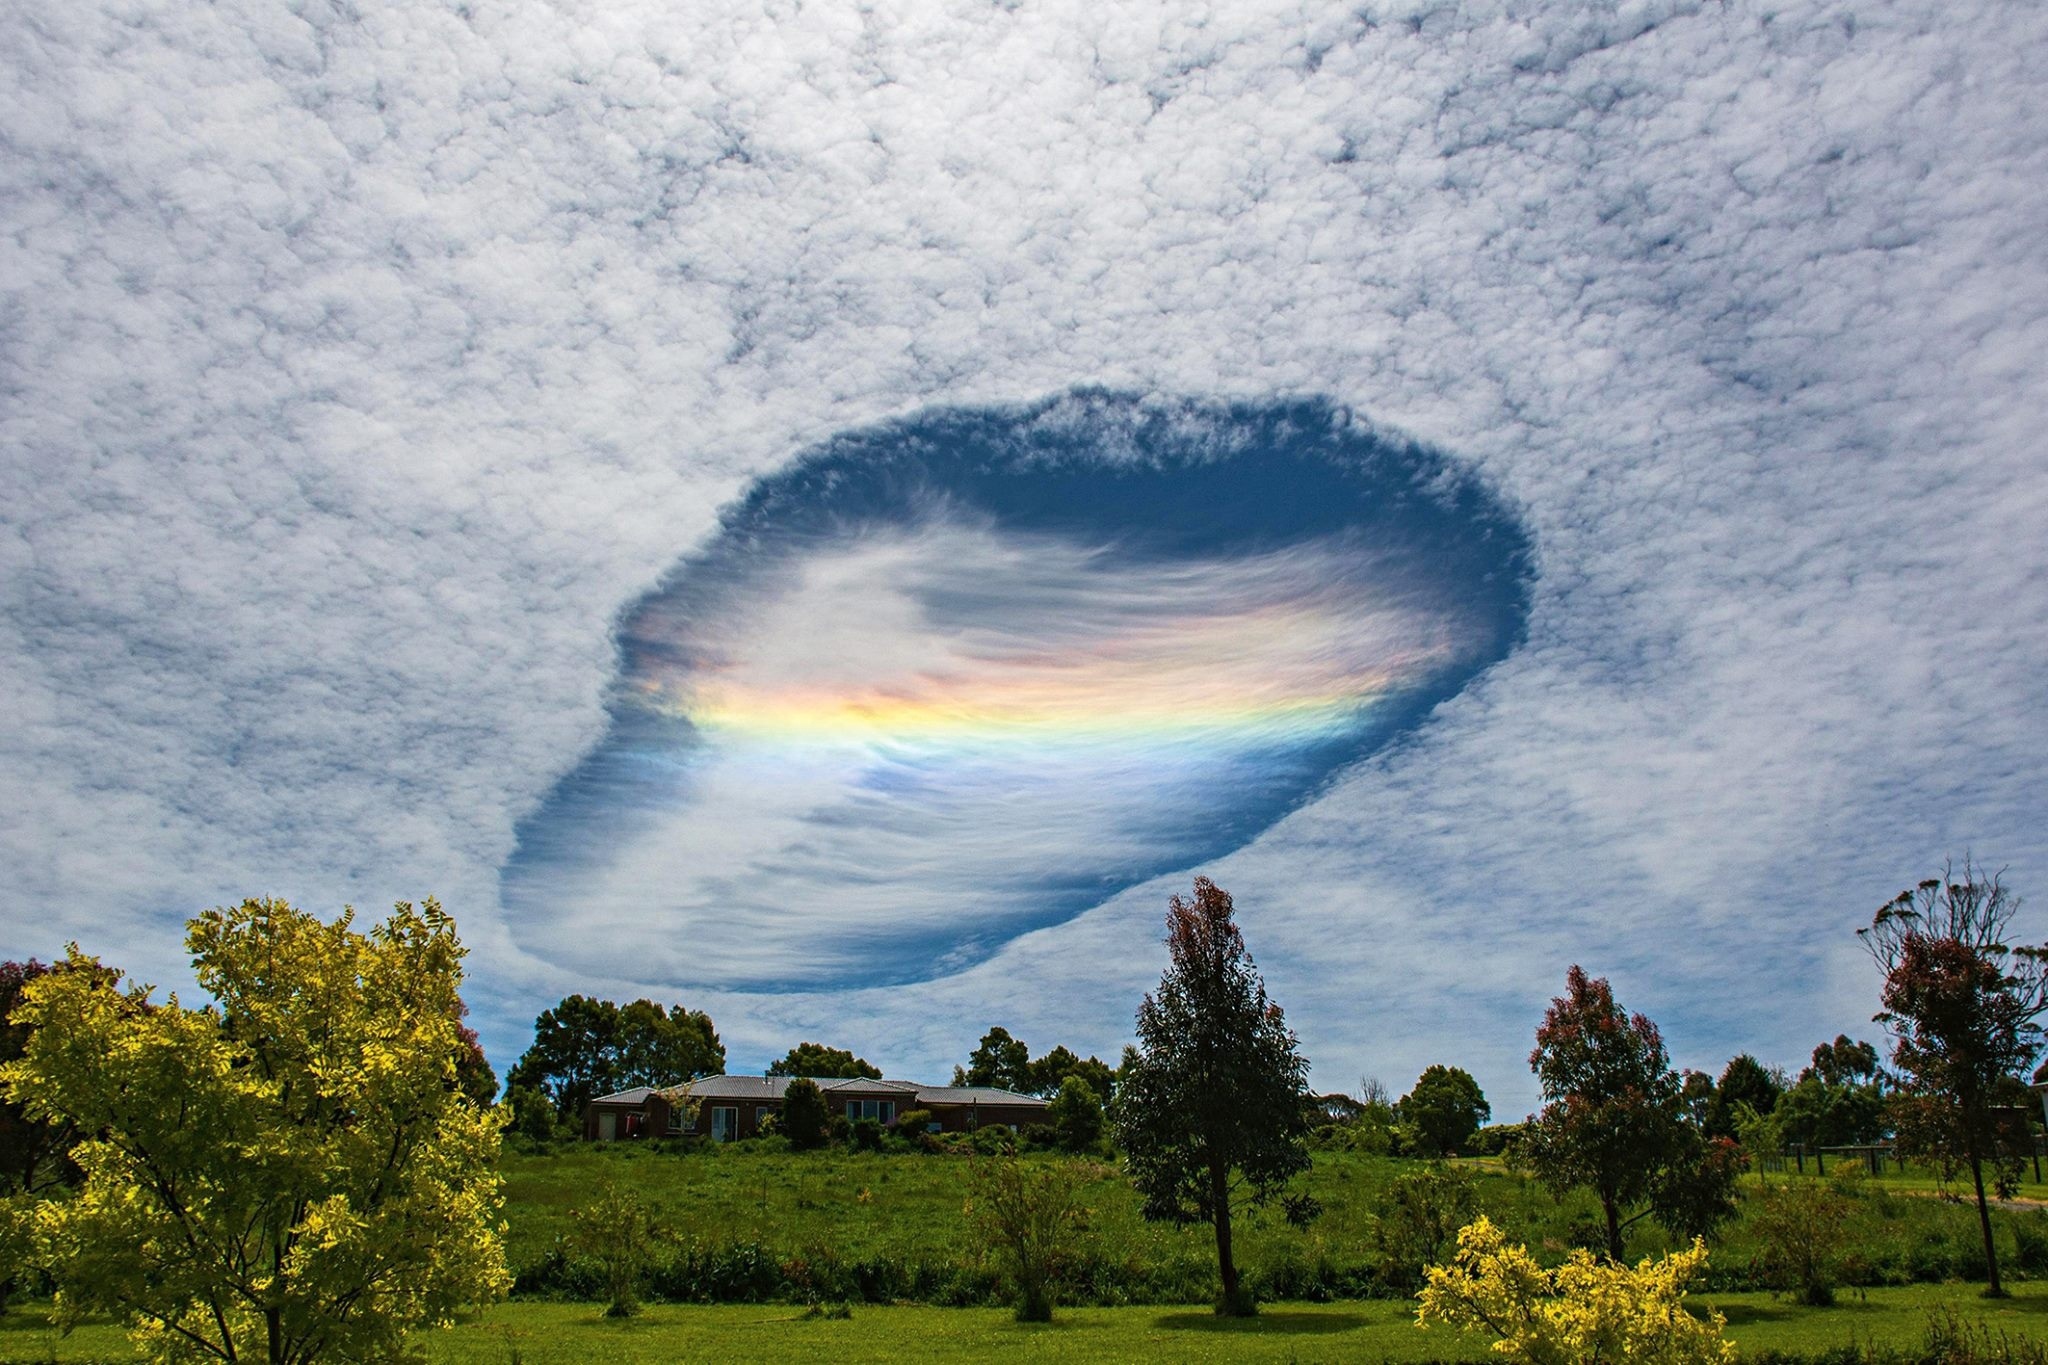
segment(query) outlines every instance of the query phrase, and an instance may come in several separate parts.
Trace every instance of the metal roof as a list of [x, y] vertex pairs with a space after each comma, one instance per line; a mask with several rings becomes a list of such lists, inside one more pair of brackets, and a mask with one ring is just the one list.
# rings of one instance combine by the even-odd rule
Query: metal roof
[[[843, 1097], [854, 1095], [882, 1095], [898, 1097], [923, 1106], [999, 1105], [1048, 1108], [1047, 1100], [993, 1087], [928, 1087], [912, 1081], [889, 1079], [812, 1077], [812, 1081], [827, 1095]], [[777, 1076], [719, 1075], [692, 1081], [686, 1089], [693, 1100], [779, 1101], [789, 1085], [796, 1078]], [[641, 1105], [664, 1088], [641, 1086], [594, 1098], [592, 1104]]]

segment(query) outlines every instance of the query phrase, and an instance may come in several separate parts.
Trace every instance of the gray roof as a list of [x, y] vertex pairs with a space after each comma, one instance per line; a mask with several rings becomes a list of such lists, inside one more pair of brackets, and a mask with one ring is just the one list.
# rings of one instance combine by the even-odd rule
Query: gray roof
[[980, 1105], [1049, 1108], [1049, 1102], [1041, 1098], [993, 1087], [975, 1087], [947, 1086], [943, 1087], [920, 1087], [917, 1092], [917, 1102], [922, 1105]]
[[[892, 1096], [922, 1106], [967, 1106], [976, 1105], [1048, 1108], [1047, 1100], [992, 1087], [927, 1087], [911, 1081], [889, 1079], [812, 1077], [812, 1081], [829, 1096]], [[781, 1076], [719, 1075], [696, 1080], [688, 1085], [689, 1096], [694, 1100], [779, 1101], [794, 1078]], [[594, 1098], [593, 1104], [642, 1105], [662, 1088], [641, 1086]]]

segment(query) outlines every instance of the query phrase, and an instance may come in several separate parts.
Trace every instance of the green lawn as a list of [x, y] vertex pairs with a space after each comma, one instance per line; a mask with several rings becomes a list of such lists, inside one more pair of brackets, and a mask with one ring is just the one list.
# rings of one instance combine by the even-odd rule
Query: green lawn
[[[647, 1198], [675, 1251], [698, 1257], [695, 1266], [650, 1286], [654, 1296], [725, 1301], [804, 1296], [776, 1283], [783, 1266], [814, 1277], [811, 1291], [824, 1298], [911, 1299], [943, 1306], [987, 1304], [994, 1274], [962, 1217], [967, 1162], [959, 1157], [831, 1151], [805, 1155], [746, 1149], [665, 1151], [634, 1144], [576, 1145], [546, 1155], [506, 1155], [508, 1258], [529, 1291], [571, 1298], [595, 1292], [573, 1274], [559, 1273], [572, 1214], [607, 1179], [629, 1185]], [[1304, 1232], [1271, 1215], [1239, 1228], [1239, 1260], [1267, 1298], [1355, 1298], [1375, 1293], [1374, 1223], [1388, 1184], [1422, 1164], [1341, 1152], [1320, 1152], [1303, 1186], [1323, 1204], [1323, 1215]], [[1937, 1198], [1929, 1176], [1861, 1178], [1832, 1170], [1828, 1179], [1851, 1203], [1852, 1283], [1893, 1284], [1983, 1275], [1973, 1208]], [[1203, 1303], [1214, 1295], [1213, 1247], [1208, 1230], [1145, 1223], [1127, 1181], [1103, 1165], [1085, 1197], [1093, 1210], [1089, 1277], [1079, 1297], [1101, 1303]], [[1470, 1162], [1483, 1210], [1511, 1236], [1552, 1260], [1573, 1244], [1597, 1240], [1598, 1209], [1584, 1193], [1558, 1201], [1540, 1186], [1491, 1162]], [[2014, 1276], [2048, 1275], [2048, 1211], [1997, 1212], [2002, 1266]], [[1709, 1285], [1754, 1288], [1748, 1268], [1760, 1250], [1744, 1219], [1736, 1221], [1715, 1248]], [[1668, 1251], [1671, 1240], [1647, 1221], [1630, 1232], [1631, 1257]]]
[[[856, 1305], [849, 1320], [808, 1318], [798, 1309], [773, 1305], [653, 1306], [629, 1322], [605, 1321], [593, 1305], [524, 1302], [501, 1305], [452, 1329], [422, 1338], [429, 1360], [442, 1365], [666, 1365], [679, 1360], [898, 1362], [909, 1360], [1464, 1362], [1488, 1358], [1481, 1339], [1414, 1327], [1410, 1304], [1375, 1301], [1324, 1305], [1274, 1304], [1250, 1322], [1223, 1321], [1200, 1309], [1100, 1308], [1062, 1310], [1052, 1326], [1019, 1326], [1000, 1310]], [[1920, 1342], [1931, 1313], [1945, 1306], [2017, 1338], [2048, 1340], [2048, 1284], [2028, 1283], [2007, 1303], [1988, 1303], [1967, 1286], [1917, 1286], [1849, 1294], [1831, 1310], [1804, 1309], [1764, 1294], [1696, 1295], [1696, 1303], [1723, 1311], [1744, 1354], [1768, 1349], [1812, 1352], [1856, 1341], [1907, 1346]], [[129, 1360], [123, 1335], [111, 1327], [92, 1326], [61, 1339], [44, 1328], [42, 1309], [32, 1304], [0, 1317], [0, 1362], [58, 1361], [71, 1365]]]

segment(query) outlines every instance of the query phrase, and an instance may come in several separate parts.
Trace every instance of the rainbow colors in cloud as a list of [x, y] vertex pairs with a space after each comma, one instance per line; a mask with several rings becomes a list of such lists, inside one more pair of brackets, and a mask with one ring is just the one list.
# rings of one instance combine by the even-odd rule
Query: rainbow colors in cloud
[[772, 989], [910, 981], [974, 961], [1014, 934], [1058, 923], [1139, 881], [1229, 852], [1317, 791], [1334, 772], [1413, 723], [1513, 642], [1525, 608], [1527, 539], [1481, 487], [1432, 453], [1362, 432], [1324, 405], [1170, 406], [1082, 394], [1029, 410], [937, 414], [828, 444], [730, 512], [720, 536], [624, 618], [610, 735], [527, 825], [505, 881], [520, 935], [554, 959], [627, 980]]

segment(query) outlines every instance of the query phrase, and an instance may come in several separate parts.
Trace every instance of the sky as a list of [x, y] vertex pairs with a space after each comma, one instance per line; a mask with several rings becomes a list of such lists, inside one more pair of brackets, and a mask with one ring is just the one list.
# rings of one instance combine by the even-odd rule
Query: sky
[[1715, 1069], [1740, 1049], [1792, 1067], [1837, 1031], [1875, 1039], [1876, 973], [1852, 932], [1892, 893], [1966, 854], [2007, 872], [2032, 941], [2048, 940], [2048, 384], [2048, 11], [2021, 3], [1004, 3], [79, 3], [0, 6], [0, 955], [51, 957], [69, 939], [165, 989], [191, 988], [182, 923], [204, 907], [271, 894], [324, 914], [438, 895], [471, 946], [466, 998], [501, 1071], [543, 1008], [571, 991], [708, 1009], [740, 1071], [809, 1038], [855, 1049], [897, 1075], [941, 1080], [988, 1026], [1114, 1058], [1161, 968], [1165, 900], [1204, 874], [1234, 893], [1248, 944], [1326, 1090], [1463, 1065], [1509, 1119], [1533, 1108], [1532, 1030], [1576, 962], [1659, 1022], [1678, 1063]]

